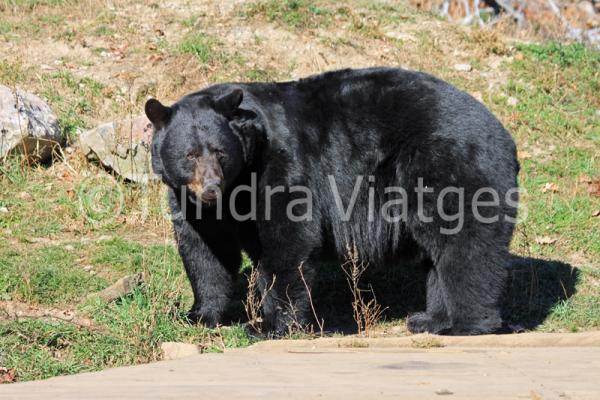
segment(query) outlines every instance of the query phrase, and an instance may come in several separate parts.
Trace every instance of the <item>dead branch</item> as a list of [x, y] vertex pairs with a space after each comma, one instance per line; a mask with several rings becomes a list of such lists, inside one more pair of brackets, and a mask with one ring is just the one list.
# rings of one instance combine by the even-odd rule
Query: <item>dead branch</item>
[[243, 302], [249, 325], [258, 333], [262, 333], [262, 306], [267, 295], [272, 289], [275, 283], [276, 277], [274, 274], [270, 285], [260, 296], [258, 295], [259, 291], [258, 285], [259, 279], [259, 274], [258, 269], [252, 264], [250, 274], [247, 278], [248, 280], [248, 288], [246, 300], [247, 301]]
[[17, 321], [23, 319], [30, 319], [46, 321], [58, 321], [70, 323], [81, 327], [92, 328], [94, 327], [93, 320], [79, 316], [74, 310], [64, 310], [56, 308], [42, 308], [23, 303], [11, 301], [2, 301], [0, 304], [0, 320], [13, 320]]
[[303, 263], [301, 263], [298, 268], [301, 278], [307, 292], [311, 309], [316, 322], [317, 322], [320, 332], [320, 336], [323, 337], [324, 335], [324, 319], [319, 319], [313, 302], [311, 290], [308, 285], [305, 279], [303, 272]]
[[[341, 267], [346, 276], [347, 281], [352, 294], [353, 299], [352, 303], [354, 316], [355, 321], [357, 325], [358, 333], [368, 337], [385, 310], [377, 303], [372, 286], [369, 285], [369, 290], [364, 290], [360, 288], [360, 281], [369, 264], [360, 261], [358, 251], [355, 244], [351, 247], [347, 245], [347, 261]], [[368, 301], [365, 299], [364, 292], [369, 292], [372, 298]]]
[[290, 321], [287, 326], [288, 330], [288, 334], [291, 335], [296, 332], [307, 333], [313, 333], [307, 331], [308, 326], [303, 326], [298, 317], [298, 309], [294, 303], [291, 299], [289, 295], [289, 285], [286, 288], [287, 307], [287, 311]]
[[131, 293], [139, 286], [143, 283], [144, 278], [144, 274], [142, 272], [126, 276], [122, 278], [117, 281], [112, 285], [106, 288], [99, 292], [88, 295], [88, 298], [92, 298], [97, 297], [102, 299], [107, 302], [111, 302], [116, 300]]

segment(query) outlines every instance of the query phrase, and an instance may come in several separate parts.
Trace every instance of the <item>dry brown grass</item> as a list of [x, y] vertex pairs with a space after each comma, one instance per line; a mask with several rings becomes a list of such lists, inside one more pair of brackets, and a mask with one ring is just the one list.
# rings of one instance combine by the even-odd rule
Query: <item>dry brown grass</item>
[[368, 268], [368, 264], [360, 260], [358, 250], [354, 243], [352, 246], [348, 246], [346, 262], [341, 267], [346, 276], [346, 279], [352, 295], [352, 306], [354, 319], [357, 325], [357, 330], [359, 335], [370, 336], [373, 331], [380, 320], [384, 309], [381, 305], [377, 303], [372, 287], [367, 290], [361, 289], [360, 284], [361, 277]]

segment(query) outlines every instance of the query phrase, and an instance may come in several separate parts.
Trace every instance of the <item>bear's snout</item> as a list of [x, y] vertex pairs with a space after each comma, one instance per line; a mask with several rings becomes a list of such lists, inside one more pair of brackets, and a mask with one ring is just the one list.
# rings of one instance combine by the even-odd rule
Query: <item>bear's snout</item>
[[204, 202], [209, 203], [214, 201], [219, 197], [222, 192], [223, 186], [223, 172], [220, 164], [216, 157], [212, 155], [205, 157], [201, 157], [195, 160], [193, 177], [187, 186], [196, 196], [198, 198]]

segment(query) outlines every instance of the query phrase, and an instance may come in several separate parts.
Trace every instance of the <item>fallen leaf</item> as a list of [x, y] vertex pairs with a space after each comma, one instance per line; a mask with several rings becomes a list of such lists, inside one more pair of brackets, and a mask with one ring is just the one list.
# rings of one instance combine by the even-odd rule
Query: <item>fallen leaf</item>
[[588, 192], [591, 196], [600, 197], [600, 180], [596, 180], [588, 183]]
[[123, 45], [115, 46], [111, 46], [110, 48], [112, 57], [117, 60], [115, 61], [120, 61], [124, 59], [126, 57], [126, 53], [128, 49], [128, 44], [121, 44]]
[[590, 176], [583, 174], [585, 175], [581, 175], [577, 178], [577, 182], [580, 183], [590, 183], [592, 182], [592, 178]]
[[556, 243], [558, 240], [558, 238], [547, 236], [543, 236], [539, 237], [536, 237], [535, 239], [536, 243], [544, 245], [547, 245]]
[[14, 369], [10, 369], [2, 367], [0, 367], [0, 384], [7, 383], [11, 383], [16, 381], [16, 370]]
[[63, 171], [60, 175], [61, 179], [67, 182], [72, 182], [74, 178], [73, 177], [68, 171]]
[[531, 400], [542, 400], [542, 398], [537, 392], [532, 390], [530, 393], [530, 396]]
[[593, 212], [592, 216], [595, 217], [600, 217], [600, 209], [596, 210], [595, 212]]
[[165, 58], [161, 55], [157, 54], [152, 54], [147, 57], [147, 60], [153, 63], [160, 61], [161, 61]]
[[542, 189], [543, 194], [544, 193], [549, 192], [555, 192], [553, 193], [559, 192], [559, 187], [557, 184], [548, 182], [550, 183], [546, 183]]
[[531, 154], [529, 152], [525, 151], [518, 151], [517, 154], [518, 159], [527, 159], [531, 157]]

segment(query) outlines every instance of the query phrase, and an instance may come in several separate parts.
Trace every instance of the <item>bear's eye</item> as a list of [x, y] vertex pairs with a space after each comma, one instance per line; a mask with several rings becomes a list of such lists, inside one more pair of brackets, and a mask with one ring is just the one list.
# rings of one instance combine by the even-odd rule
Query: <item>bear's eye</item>
[[226, 159], [226, 155], [223, 150], [218, 150], [214, 152], [218, 160], [221, 162]]

